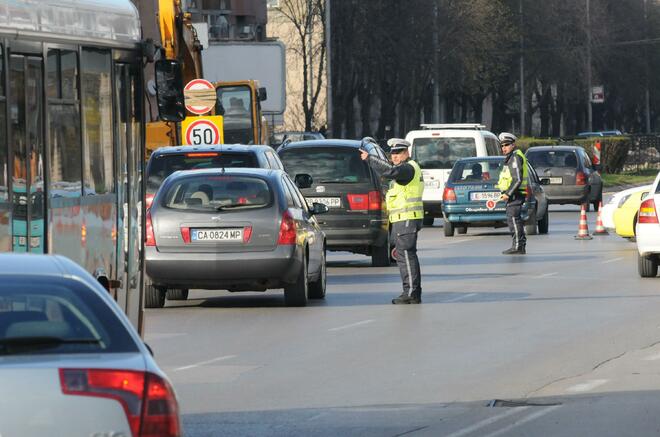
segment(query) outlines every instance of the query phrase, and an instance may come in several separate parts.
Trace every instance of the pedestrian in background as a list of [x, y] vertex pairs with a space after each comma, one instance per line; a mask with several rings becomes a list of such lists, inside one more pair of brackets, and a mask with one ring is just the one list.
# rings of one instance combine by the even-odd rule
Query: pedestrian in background
[[[417, 254], [417, 241], [418, 233], [422, 226], [422, 221], [424, 214], [422, 199], [424, 186], [421, 169], [417, 163], [409, 158], [410, 143], [404, 139], [392, 138], [387, 143], [390, 148], [391, 163], [383, 160], [373, 154], [369, 154], [363, 147], [360, 148], [361, 158], [384, 178], [391, 180], [386, 200], [391, 226], [391, 235], [394, 239], [395, 251], [395, 258], [401, 274], [403, 291], [398, 297], [392, 300], [392, 304], [420, 304], [422, 291], [420, 266]], [[364, 138], [363, 145], [367, 142], [376, 142], [369, 138]]]
[[497, 187], [500, 189], [501, 193], [500, 199], [506, 201], [506, 213], [508, 226], [512, 236], [513, 242], [511, 247], [501, 253], [508, 255], [513, 254], [526, 254], [526, 238], [522, 216], [522, 206], [526, 198], [528, 174], [526, 158], [522, 151], [518, 149], [516, 143], [517, 139], [516, 136], [510, 133], [503, 132], [499, 135], [499, 139], [502, 150], [505, 155], [504, 165], [500, 173]]

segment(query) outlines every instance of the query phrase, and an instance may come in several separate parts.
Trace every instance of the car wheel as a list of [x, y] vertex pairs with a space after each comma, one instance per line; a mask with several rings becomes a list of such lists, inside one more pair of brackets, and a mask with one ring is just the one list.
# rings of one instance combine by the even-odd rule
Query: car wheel
[[446, 220], [444, 220], [443, 227], [444, 231], [444, 235], [447, 237], [453, 237], [455, 228], [453, 224], [450, 222]]
[[434, 217], [425, 215], [423, 219], [423, 225], [429, 227], [433, 226], [434, 221]]
[[313, 299], [324, 299], [326, 294], [327, 271], [326, 262], [326, 252], [324, 247], [322, 254], [321, 265], [321, 271], [318, 279], [314, 281], [309, 284], [309, 297]]
[[657, 277], [658, 266], [658, 262], [656, 256], [641, 256], [638, 252], [638, 271], [640, 276], [644, 278], [653, 277]]
[[303, 257], [303, 262], [297, 278], [294, 283], [285, 285], [284, 290], [285, 304], [288, 306], [306, 306], [308, 299], [308, 272], [307, 259]]
[[169, 300], [187, 300], [189, 292], [189, 290], [187, 289], [168, 289], [166, 295], [166, 299]]
[[459, 226], [461, 227], [457, 227], [456, 229], [459, 235], [460, 234], [466, 234], [468, 229], [468, 227], [466, 226]]
[[538, 221], [538, 233], [541, 234], [547, 234], [549, 229], [549, 209], [546, 209], [546, 213], [544, 215], [541, 220]]
[[378, 246], [372, 246], [371, 250], [372, 254], [372, 267], [386, 267], [390, 265], [390, 243], [388, 238], [382, 245]]
[[525, 233], [528, 235], [536, 235], [538, 232], [537, 213], [535, 208], [534, 211], [529, 214], [528, 220], [525, 225]]
[[164, 307], [165, 302], [166, 292], [167, 292], [165, 288], [157, 287], [152, 284], [150, 280], [145, 281], [145, 308], [160, 308]]

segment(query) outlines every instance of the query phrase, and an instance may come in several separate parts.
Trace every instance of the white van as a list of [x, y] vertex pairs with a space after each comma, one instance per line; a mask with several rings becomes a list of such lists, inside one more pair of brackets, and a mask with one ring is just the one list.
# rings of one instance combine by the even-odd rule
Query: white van
[[497, 136], [486, 130], [486, 126], [478, 124], [422, 124], [420, 130], [409, 131], [405, 139], [412, 144], [411, 156], [421, 166], [425, 187], [423, 199], [425, 213], [424, 220], [424, 225], [431, 225], [435, 217], [442, 218], [442, 200], [445, 183], [456, 160], [460, 158], [469, 157], [494, 156], [501, 155], [500, 145]]

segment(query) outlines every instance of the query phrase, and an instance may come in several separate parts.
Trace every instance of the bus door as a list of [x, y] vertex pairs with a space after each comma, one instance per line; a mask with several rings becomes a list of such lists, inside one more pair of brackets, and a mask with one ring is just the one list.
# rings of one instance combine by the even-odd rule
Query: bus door
[[13, 251], [22, 252], [45, 253], [44, 219], [45, 206], [44, 185], [44, 152], [43, 115], [44, 111], [43, 68], [43, 58], [38, 56], [10, 54], [8, 68], [9, 77], [7, 94], [9, 107], [9, 140], [12, 205], [12, 231]]

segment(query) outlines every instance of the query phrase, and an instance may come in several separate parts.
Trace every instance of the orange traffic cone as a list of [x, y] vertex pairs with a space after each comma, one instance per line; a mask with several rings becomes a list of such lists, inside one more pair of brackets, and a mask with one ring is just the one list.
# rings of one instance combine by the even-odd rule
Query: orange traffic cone
[[578, 233], [575, 237], [576, 240], [590, 240], [593, 238], [589, 234], [586, 211], [586, 204], [582, 204], [581, 209], [579, 224]]
[[602, 204], [602, 200], [599, 204], [597, 215], [597, 217], [596, 228], [592, 235], [609, 235], [608, 231], [607, 231], [603, 225], [601, 216]]

